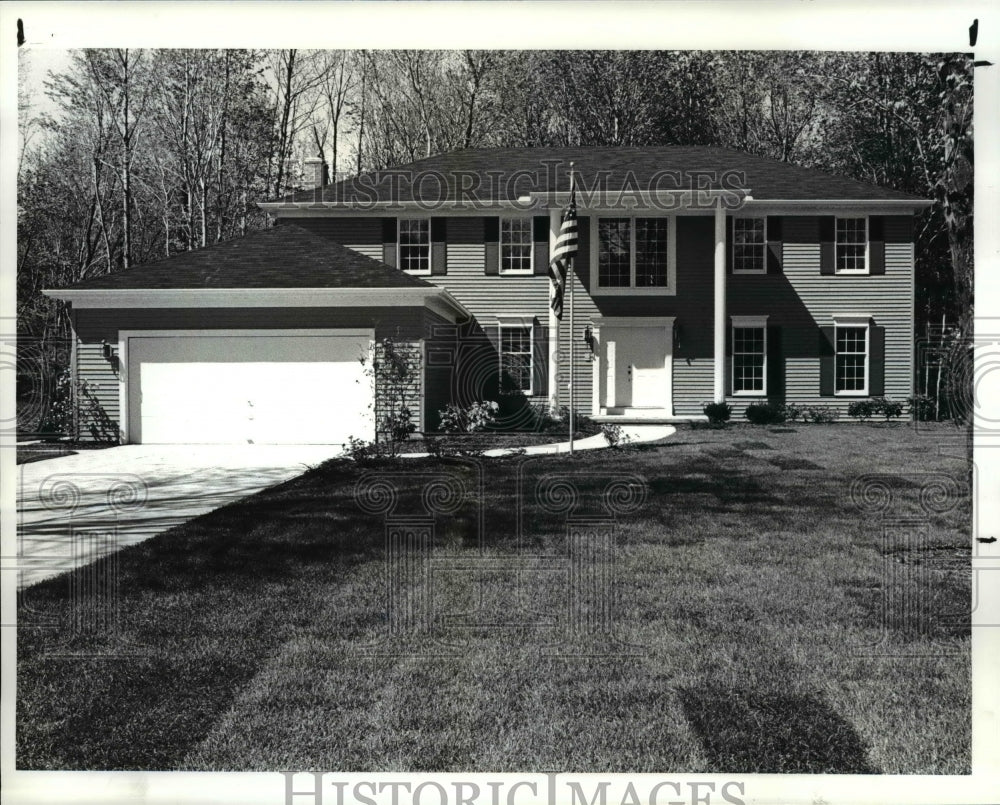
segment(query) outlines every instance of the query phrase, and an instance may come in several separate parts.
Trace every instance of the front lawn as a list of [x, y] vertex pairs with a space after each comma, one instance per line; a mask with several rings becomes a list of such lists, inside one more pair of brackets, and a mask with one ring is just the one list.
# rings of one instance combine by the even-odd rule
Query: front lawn
[[[117, 629], [102, 629], [110, 611], [85, 606], [88, 574], [80, 574], [72, 596], [65, 576], [32, 587], [23, 595], [18, 634], [17, 766], [28, 769], [740, 772], [969, 773], [970, 764], [969, 542], [970, 506], [964, 436], [949, 426], [867, 425], [687, 428], [657, 446], [546, 457], [415, 459], [361, 466], [338, 460], [118, 554]], [[388, 564], [385, 513], [418, 531], [427, 506], [436, 511], [430, 562]], [[619, 512], [611, 544], [606, 523], [594, 526], [594, 551], [613, 554], [614, 564], [568, 563], [567, 510], [583, 534], [609, 507]], [[427, 567], [413, 586], [391, 586], [393, 601], [414, 606], [388, 621], [387, 582], [401, 568]], [[586, 584], [613, 577], [615, 597], [609, 605]], [[429, 630], [413, 632], [405, 613], [429, 612]]]

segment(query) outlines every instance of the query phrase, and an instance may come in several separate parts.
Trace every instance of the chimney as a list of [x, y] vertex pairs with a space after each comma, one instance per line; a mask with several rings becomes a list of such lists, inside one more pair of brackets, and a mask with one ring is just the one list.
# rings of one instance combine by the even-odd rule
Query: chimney
[[304, 162], [304, 179], [308, 189], [321, 189], [326, 185], [328, 176], [327, 167], [323, 159], [319, 157], [309, 157]]

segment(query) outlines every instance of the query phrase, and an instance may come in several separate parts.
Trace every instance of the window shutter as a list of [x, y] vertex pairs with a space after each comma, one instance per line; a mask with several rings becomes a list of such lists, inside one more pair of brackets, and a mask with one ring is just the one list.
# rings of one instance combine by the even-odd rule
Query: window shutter
[[783, 219], [779, 216], [767, 216], [766, 223], [767, 246], [766, 251], [766, 273], [771, 274], [783, 274]]
[[447, 219], [443, 217], [432, 217], [430, 224], [431, 250], [431, 275], [445, 275], [447, 271]]
[[870, 216], [868, 221], [869, 231], [869, 274], [874, 275], [885, 275], [885, 237], [884, 233], [885, 223], [883, 216]]
[[497, 275], [499, 272], [499, 217], [484, 217], [484, 253], [485, 264], [484, 269], [486, 274], [491, 275]]
[[820, 260], [820, 275], [835, 275], [835, 240], [836, 218], [832, 216], [823, 216], [819, 220]]
[[777, 325], [769, 325], [767, 329], [767, 375], [766, 379], [767, 387], [767, 395], [770, 400], [783, 401], [785, 396], [785, 371], [782, 338], [782, 328]]
[[882, 396], [885, 392], [885, 328], [872, 324], [869, 327], [869, 396]]
[[591, 280], [590, 273], [590, 216], [578, 216], [577, 220], [578, 230], [578, 251], [574, 259], [574, 269], [578, 279], [584, 289], [589, 293]]
[[820, 396], [834, 396], [835, 360], [835, 328], [831, 326], [819, 327], [819, 344], [818, 349], [820, 360]]
[[548, 328], [537, 323], [533, 325], [534, 331], [532, 363], [532, 384], [533, 396], [547, 396], [548, 392], [547, 384], [548, 380]]
[[397, 219], [394, 217], [381, 218], [382, 224], [382, 230], [383, 262], [393, 268], [397, 268]]
[[733, 255], [734, 233], [734, 220], [732, 216], [727, 216], [726, 223], [726, 241], [725, 248], [726, 274], [733, 274]]
[[549, 249], [549, 218], [544, 216], [534, 216], [533, 221], [533, 241], [534, 275], [546, 275], [548, 271]]
[[725, 359], [724, 357], [725, 366], [724, 393], [728, 396], [733, 394], [733, 362], [732, 323], [728, 319], [726, 323], [725, 348]]

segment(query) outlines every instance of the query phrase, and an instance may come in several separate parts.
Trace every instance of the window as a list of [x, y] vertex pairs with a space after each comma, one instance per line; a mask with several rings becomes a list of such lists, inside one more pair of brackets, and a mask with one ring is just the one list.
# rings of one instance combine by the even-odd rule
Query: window
[[850, 326], [836, 325], [835, 330], [835, 394], [867, 394], [868, 384], [868, 326]]
[[836, 273], [866, 273], [868, 269], [867, 264], [867, 217], [857, 218], [836, 218], [836, 237], [835, 246], [836, 252]]
[[500, 343], [500, 355], [501, 391], [519, 391], [529, 395], [532, 393], [532, 326], [501, 324], [499, 329]]
[[671, 257], [672, 245], [670, 239], [669, 219], [665, 217], [608, 217], [597, 219], [596, 246], [596, 284], [598, 289], [630, 289], [667, 290], [671, 285], [672, 272]]
[[533, 245], [532, 218], [503, 218], [500, 222], [500, 265], [499, 270], [501, 274], [514, 273], [520, 273], [527, 274], [532, 272], [532, 253]]
[[766, 317], [732, 317], [732, 386], [734, 395], [766, 395]]
[[399, 219], [399, 265], [402, 270], [414, 273], [430, 274], [430, 218], [419, 218], [417, 219]]
[[766, 247], [766, 231], [764, 218], [746, 218], [738, 217], [733, 219], [733, 273], [756, 274], [766, 273], [765, 251]]

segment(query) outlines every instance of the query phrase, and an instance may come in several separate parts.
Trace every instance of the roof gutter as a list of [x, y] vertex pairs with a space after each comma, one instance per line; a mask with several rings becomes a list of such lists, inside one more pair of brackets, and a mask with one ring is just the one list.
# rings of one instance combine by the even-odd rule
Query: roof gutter
[[52, 298], [71, 303], [77, 309], [192, 308], [208, 308], [353, 307], [428, 307], [454, 323], [471, 317], [469, 311], [444, 288], [430, 286], [415, 288], [236, 288], [150, 289], [44, 289], [42, 293]]

